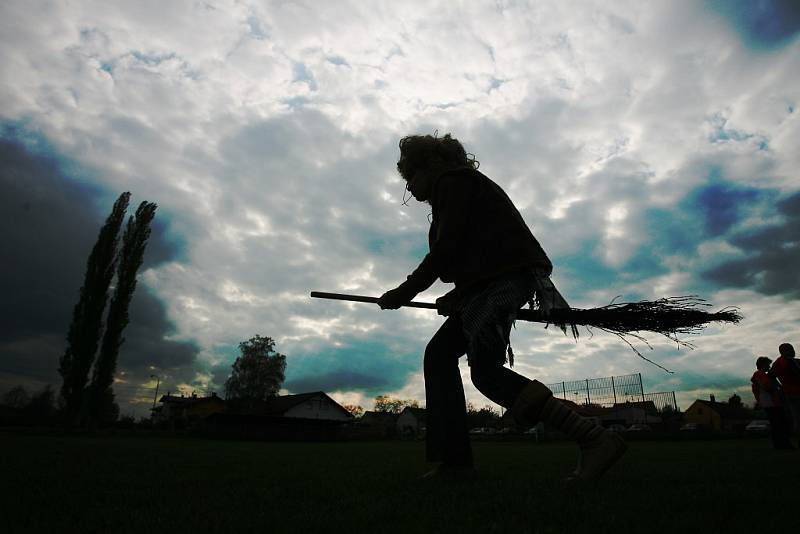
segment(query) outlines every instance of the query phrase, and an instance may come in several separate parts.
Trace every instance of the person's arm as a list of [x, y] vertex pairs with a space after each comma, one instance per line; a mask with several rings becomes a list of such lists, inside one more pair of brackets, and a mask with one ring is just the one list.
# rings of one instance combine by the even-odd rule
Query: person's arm
[[435, 185], [435, 200], [437, 211], [437, 227], [431, 243], [430, 251], [418, 266], [400, 286], [383, 294], [379, 299], [378, 305], [383, 309], [396, 309], [409, 302], [418, 294], [431, 286], [445, 269], [449, 258], [454, 257], [465, 236], [465, 229], [469, 216], [469, 201], [473, 182], [469, 179], [459, 178], [454, 175], [446, 175], [439, 178]]
[[411, 301], [416, 295], [430, 287], [438, 277], [432, 263], [429, 252], [416, 269], [408, 276], [406, 281], [401, 284], [396, 288], [385, 293], [379, 298], [378, 305], [383, 309], [396, 309]]

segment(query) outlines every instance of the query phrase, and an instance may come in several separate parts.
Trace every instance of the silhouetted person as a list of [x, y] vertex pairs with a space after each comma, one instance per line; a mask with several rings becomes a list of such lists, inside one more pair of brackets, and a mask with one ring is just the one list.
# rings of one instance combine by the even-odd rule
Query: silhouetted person
[[458, 366], [459, 357], [467, 353], [473, 385], [492, 401], [510, 410], [518, 423], [532, 427], [541, 419], [579, 443], [579, 462], [571, 479], [593, 479], [599, 477], [624, 453], [626, 446], [622, 438], [584, 418], [553, 397], [552, 392], [540, 382], [528, 379], [505, 367], [507, 349], [512, 360], [509, 337], [516, 312], [526, 303], [534, 303], [544, 312], [568, 306], [549, 279], [553, 265], [509, 198], [499, 186], [477, 170], [479, 163], [466, 153], [460, 142], [448, 134], [441, 138], [430, 136], [407, 136], [400, 141], [400, 157], [396, 167], [413, 197], [432, 206], [432, 219], [429, 231], [429, 252], [405, 282], [381, 296], [378, 304], [383, 309], [395, 309], [407, 303], [439, 279], [455, 284], [455, 289], [436, 300], [439, 313], [448, 317], [426, 347], [424, 358], [427, 418], [426, 459], [439, 465], [425, 476], [468, 473], [473, 471], [473, 459], [468, 434], [464, 393]]
[[769, 373], [778, 379], [783, 390], [785, 397], [787, 410], [791, 420], [793, 429], [795, 436], [800, 437], [800, 365], [795, 357], [795, 352], [793, 346], [788, 343], [784, 343], [779, 346], [780, 356], [775, 360]]
[[775, 449], [793, 449], [789, 436], [789, 427], [784, 408], [782, 391], [775, 378], [769, 374], [771, 360], [766, 357], [759, 357], [756, 361], [756, 370], [751, 378], [751, 387], [758, 407], [764, 410], [770, 423], [772, 443]]

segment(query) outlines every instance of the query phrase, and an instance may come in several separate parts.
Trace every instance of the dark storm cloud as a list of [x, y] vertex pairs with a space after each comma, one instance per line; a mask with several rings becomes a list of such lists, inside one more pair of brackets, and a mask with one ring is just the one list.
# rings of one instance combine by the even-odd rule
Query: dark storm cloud
[[720, 372], [713, 374], [686, 371], [682, 371], [671, 377], [673, 381], [664, 381], [658, 380], [662, 375], [654, 375], [644, 380], [646, 389], [652, 391], [665, 391], [677, 389], [690, 391], [695, 390], [727, 390], [733, 393], [736, 389], [748, 384], [749, 380], [749, 375], [737, 375], [724, 372]]
[[714, 9], [726, 16], [749, 46], [758, 49], [774, 49], [787, 45], [800, 31], [800, 4], [795, 0], [709, 0], [708, 4]]
[[385, 344], [379, 341], [369, 341], [362, 339], [351, 339], [334, 348], [317, 351], [312, 355], [300, 355], [287, 359], [287, 376], [284, 386], [292, 392], [297, 392], [321, 390], [358, 391], [371, 394], [400, 389], [407, 383], [409, 376], [419, 368], [418, 358], [412, 355], [399, 356], [399, 350], [386, 348], [391, 344]]
[[126, 340], [120, 352], [120, 361], [129, 372], [139, 369], [148, 370], [152, 366], [162, 369], [177, 371], [187, 368], [188, 378], [193, 375], [193, 366], [198, 349], [194, 344], [169, 340], [164, 337], [173, 334], [173, 326], [166, 315], [165, 306], [144, 285], [138, 284], [135, 296], [131, 303], [130, 314], [130, 322], [124, 334]]
[[[3, 230], [0, 249], [4, 261], [0, 263], [0, 317], [0, 371], [4, 385], [33, 381], [58, 383], [58, 359], [63, 352], [72, 309], [78, 297], [88, 255], [106, 216], [111, 205], [116, 194], [86, 184], [91, 176], [53, 151], [46, 141], [19, 128], [6, 126], [1, 129], [0, 148], [0, 226]], [[146, 373], [150, 366], [169, 368], [192, 365], [198, 349], [193, 345], [163, 339], [173, 331], [163, 305], [140, 282], [131, 304], [131, 323], [125, 332], [126, 341], [121, 350], [119, 368], [135, 374], [137, 370]], [[178, 240], [168, 235], [167, 225], [157, 219], [145, 257], [145, 268], [174, 258], [180, 249]]]
[[286, 387], [296, 392], [323, 391], [384, 391], [390, 382], [382, 376], [371, 375], [349, 370], [342, 370], [321, 374], [304, 376], [293, 380]]
[[[704, 267], [717, 266], [720, 271], [710, 277], [699, 276], [687, 290], [702, 292], [709, 279], [738, 287], [748, 287], [753, 285], [750, 279], [762, 270], [763, 262], [772, 263], [771, 259], [795, 253], [785, 244], [771, 247], [768, 243], [775, 228], [744, 231], [738, 229], [744, 222], [775, 210], [770, 204], [778, 194], [775, 190], [746, 187], [724, 180], [714, 168], [709, 171], [709, 182], [688, 192], [684, 198], [672, 208], [645, 208], [638, 220], [638, 225], [646, 239], [639, 244], [631, 256], [613, 268], [606, 265], [596, 251], [602, 250], [602, 240], [597, 236], [588, 236], [574, 252], [557, 258], [559, 268], [579, 293], [599, 287], [620, 287], [670, 272], [663, 258], [679, 255], [688, 258], [697, 257], [701, 246], [710, 240], [722, 239], [747, 252], [748, 260], [720, 263], [724, 258], [712, 258]], [[594, 208], [584, 201], [572, 205], [566, 217], [577, 219], [580, 212], [585, 217]], [[777, 208], [791, 220], [792, 206]], [[752, 268], [759, 267], [755, 273], [741, 267], [744, 263], [753, 263]], [[772, 293], [779, 293], [785, 285], [773, 284]], [[791, 224], [778, 233], [791, 233]], [[754, 258], [764, 247], [764, 258]], [[628, 293], [626, 299], [637, 297]], [[773, 267], [781, 266], [778, 260]]]
[[695, 206], [700, 214], [705, 220], [705, 230], [708, 236], [715, 237], [725, 233], [740, 219], [742, 208], [759, 197], [759, 193], [756, 189], [735, 187], [730, 184], [714, 183], [698, 190], [690, 200]]
[[800, 235], [800, 193], [796, 193], [776, 203], [777, 212], [785, 218], [782, 223], [737, 233], [728, 241], [745, 253], [747, 257], [725, 262], [705, 272], [704, 277], [725, 287], [750, 288], [768, 295], [784, 294], [788, 298], [800, 298]]

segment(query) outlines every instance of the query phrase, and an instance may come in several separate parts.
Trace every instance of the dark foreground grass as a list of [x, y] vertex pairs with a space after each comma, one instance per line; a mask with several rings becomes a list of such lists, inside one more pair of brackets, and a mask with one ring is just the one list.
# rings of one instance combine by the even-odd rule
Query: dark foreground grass
[[373, 533], [415, 532], [614, 533], [691, 532], [719, 533], [789, 531], [800, 526], [800, 451], [773, 452], [765, 440], [673, 442], [635, 442], [621, 462], [601, 482], [589, 487], [566, 487], [559, 481], [572, 467], [575, 452], [569, 444], [475, 443], [475, 453], [480, 475], [474, 480], [455, 482], [417, 480], [425, 468], [422, 442], [295, 443], [239, 442], [175, 438], [50, 436], [0, 433], [0, 470], [3, 492], [0, 498], [0, 532], [156, 532]]

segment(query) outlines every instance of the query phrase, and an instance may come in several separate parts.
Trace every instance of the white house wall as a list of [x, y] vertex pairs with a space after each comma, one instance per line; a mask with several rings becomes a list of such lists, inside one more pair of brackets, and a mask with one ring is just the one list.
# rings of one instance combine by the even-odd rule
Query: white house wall
[[349, 419], [348, 415], [342, 409], [327, 398], [320, 396], [311, 399], [288, 410], [284, 415], [286, 417], [329, 420], [344, 421]]

